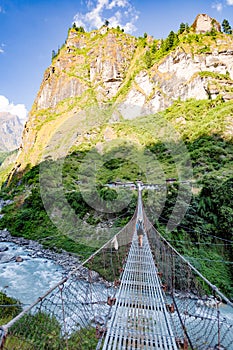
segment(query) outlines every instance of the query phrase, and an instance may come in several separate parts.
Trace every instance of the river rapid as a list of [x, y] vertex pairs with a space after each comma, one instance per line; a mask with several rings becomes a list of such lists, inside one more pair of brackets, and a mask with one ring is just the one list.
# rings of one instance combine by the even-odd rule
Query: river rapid
[[8, 296], [16, 298], [26, 306], [30, 304], [52, 287], [63, 278], [66, 271], [64, 268], [52, 260], [37, 256], [33, 257], [34, 253], [32, 249], [24, 247], [14, 243], [8, 242], [0, 242], [0, 290], [7, 294]]

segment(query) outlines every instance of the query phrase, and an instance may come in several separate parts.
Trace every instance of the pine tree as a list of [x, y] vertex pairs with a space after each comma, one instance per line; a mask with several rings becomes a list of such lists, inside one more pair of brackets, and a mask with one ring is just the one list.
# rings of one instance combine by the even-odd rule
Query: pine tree
[[166, 39], [163, 43], [163, 49], [166, 51], [168, 51], [173, 48], [176, 44], [178, 40], [178, 38], [177, 34], [174, 33], [174, 31], [171, 31]]
[[154, 54], [156, 53], [157, 49], [157, 42], [155, 41], [154, 40], [151, 48], [151, 53]]
[[169, 49], [173, 47], [172, 46], [174, 45], [175, 38], [175, 34], [174, 31], [170, 31], [169, 35], [168, 36], [168, 43]]
[[182, 34], [185, 30], [186, 28], [185, 23], [182, 22], [180, 25], [179, 32], [177, 33]]
[[230, 25], [228, 21], [229, 20], [224, 19], [222, 23], [223, 32], [227, 34], [232, 34], [232, 30]]
[[152, 59], [150, 51], [146, 51], [145, 56], [145, 60], [146, 66], [148, 69], [151, 68], [152, 64]]
[[52, 60], [56, 57], [57, 53], [56, 54], [55, 50], [52, 50]]
[[185, 26], [185, 30], [188, 34], [190, 32], [190, 28], [188, 23], [186, 23]]

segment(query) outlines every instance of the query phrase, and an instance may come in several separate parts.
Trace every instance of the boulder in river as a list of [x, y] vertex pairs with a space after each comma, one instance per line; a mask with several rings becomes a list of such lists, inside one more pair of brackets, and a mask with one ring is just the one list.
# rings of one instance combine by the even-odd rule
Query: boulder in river
[[15, 261], [18, 262], [23, 262], [23, 258], [19, 256], [16, 256]]
[[0, 252], [4, 252], [8, 250], [9, 248], [7, 246], [3, 246], [1, 247], [0, 248]]

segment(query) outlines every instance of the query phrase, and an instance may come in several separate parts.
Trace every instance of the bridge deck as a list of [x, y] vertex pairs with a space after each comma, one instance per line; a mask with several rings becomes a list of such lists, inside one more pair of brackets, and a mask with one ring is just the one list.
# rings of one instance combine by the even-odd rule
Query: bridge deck
[[177, 350], [175, 339], [169, 320], [169, 316], [166, 307], [157, 272], [146, 234], [143, 238], [143, 247], [139, 249], [137, 238], [137, 234], [135, 232], [127, 261], [122, 275], [120, 288], [116, 296], [116, 304], [113, 306], [111, 319], [108, 324], [108, 328], [104, 343], [103, 350], [112, 350], [116, 349], [120, 350], [128, 349], [132, 350], [137, 349], [168, 349]]

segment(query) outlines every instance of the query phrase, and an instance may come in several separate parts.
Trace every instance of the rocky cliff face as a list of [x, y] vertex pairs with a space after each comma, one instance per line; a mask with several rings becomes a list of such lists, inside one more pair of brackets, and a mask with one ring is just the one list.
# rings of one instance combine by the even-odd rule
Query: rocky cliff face
[[[160, 63], [155, 65], [149, 72], [144, 71], [139, 73], [135, 78], [134, 85], [130, 90], [123, 103], [125, 105], [134, 105], [138, 106], [137, 111], [138, 115], [145, 115], [149, 113], [156, 113], [171, 105], [173, 101], [178, 99], [182, 100], [186, 100], [190, 98], [199, 99], [215, 98], [221, 94], [224, 100], [233, 99], [232, 83], [233, 73], [233, 51], [227, 50], [210, 52], [207, 54], [191, 54], [178, 48], [173, 52], [164, 58]], [[130, 118], [130, 113], [132, 117], [136, 117], [131, 112], [123, 114], [125, 118]], [[218, 75], [227, 75], [219, 79]], [[229, 73], [229, 80], [227, 77]]]
[[221, 32], [221, 25], [213, 18], [212, 18], [206, 14], [199, 14], [192, 25], [192, 26], [194, 29], [197, 34], [209, 32], [213, 29], [219, 32]]
[[[45, 142], [51, 138], [56, 128], [72, 115], [92, 105], [102, 106], [109, 104], [117, 106], [118, 111], [115, 121], [120, 118], [131, 119], [140, 116], [158, 112], [169, 106], [177, 99], [184, 100], [191, 98], [198, 99], [214, 99], [220, 95], [225, 100], [233, 99], [233, 40], [230, 36], [220, 33], [215, 37], [198, 35], [193, 32], [183, 34], [178, 44], [170, 51], [157, 58], [148, 66], [146, 62], [146, 55], [151, 54], [152, 43], [158, 51], [162, 42], [154, 41], [149, 37], [145, 40], [137, 39], [118, 30], [104, 27], [100, 30], [89, 33], [81, 33], [71, 29], [65, 44], [53, 60], [51, 65], [45, 72], [42, 83], [23, 133], [23, 141], [15, 168], [24, 169], [28, 163], [35, 164], [41, 159], [42, 150], [45, 146]], [[196, 18], [196, 28], [200, 28], [200, 21]], [[81, 132], [85, 131], [85, 123], [79, 121], [83, 128]]]
[[11, 151], [16, 149], [20, 146], [21, 142], [23, 127], [23, 126], [18, 117], [18, 116], [12, 114], [7, 112], [0, 112], [0, 151]]
[[87, 35], [86, 33], [80, 34], [74, 31], [70, 31], [66, 44], [61, 53], [45, 73], [41, 88], [36, 100], [36, 109], [42, 109], [53, 108], [61, 101], [67, 98], [77, 97], [81, 97], [88, 89], [92, 88], [98, 101], [113, 97], [117, 92], [123, 80], [136, 48], [136, 39], [122, 33], [109, 32], [104, 35], [97, 31]]

